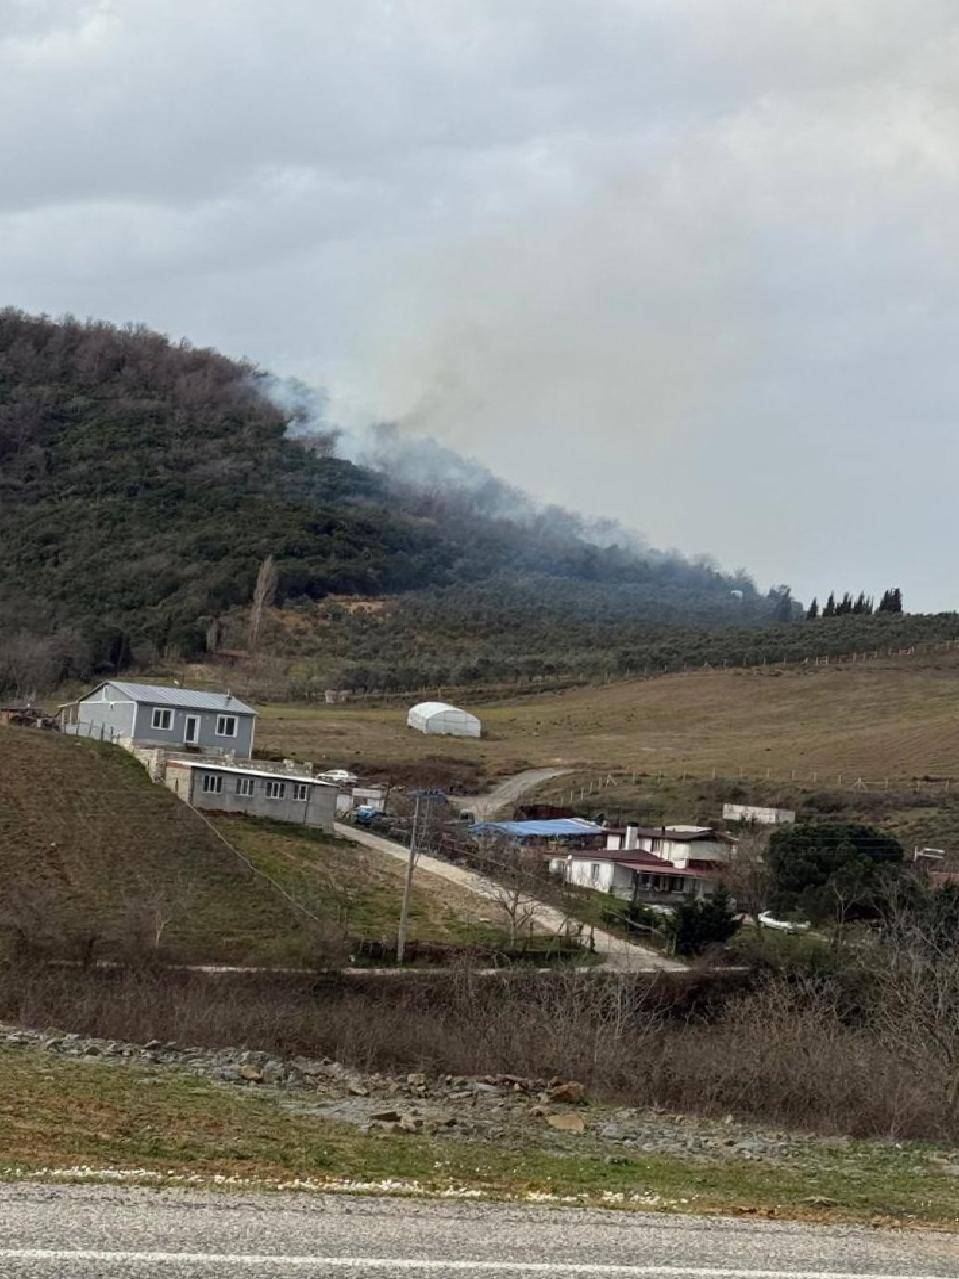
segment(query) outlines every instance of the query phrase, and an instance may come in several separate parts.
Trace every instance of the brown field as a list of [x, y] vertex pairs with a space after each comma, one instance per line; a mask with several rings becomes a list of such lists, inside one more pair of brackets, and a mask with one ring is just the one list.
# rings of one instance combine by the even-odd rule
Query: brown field
[[274, 706], [263, 709], [256, 744], [330, 766], [355, 765], [403, 780], [419, 772], [438, 773], [445, 763], [454, 785], [464, 770], [494, 778], [530, 766], [560, 766], [649, 771], [764, 775], [860, 775], [868, 779], [959, 776], [959, 662], [952, 654], [928, 659], [916, 658], [817, 668], [769, 668], [756, 672], [704, 671], [526, 697], [478, 706], [486, 734], [481, 742], [425, 737], [405, 728], [405, 707]]

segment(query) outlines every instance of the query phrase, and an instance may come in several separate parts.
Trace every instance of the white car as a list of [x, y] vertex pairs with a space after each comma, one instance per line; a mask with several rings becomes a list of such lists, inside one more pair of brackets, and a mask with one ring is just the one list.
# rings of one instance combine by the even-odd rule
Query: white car
[[807, 933], [811, 927], [811, 923], [807, 921], [802, 922], [777, 919], [768, 912], [762, 912], [759, 916], [759, 921], [762, 927], [789, 933]]
[[338, 785], [352, 785], [356, 783], [358, 779], [356, 775], [344, 769], [334, 769], [317, 774], [318, 780]]

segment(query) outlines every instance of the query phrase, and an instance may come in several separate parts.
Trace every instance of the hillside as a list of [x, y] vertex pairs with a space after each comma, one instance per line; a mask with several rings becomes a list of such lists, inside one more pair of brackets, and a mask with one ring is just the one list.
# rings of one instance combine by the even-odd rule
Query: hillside
[[959, 775], [959, 654], [949, 649], [940, 653], [820, 666], [768, 667], [751, 671], [705, 670], [513, 698], [478, 706], [486, 734], [481, 741], [427, 738], [405, 728], [404, 706], [267, 707], [258, 728], [258, 747], [282, 747], [321, 764], [357, 764], [407, 776], [417, 763], [437, 785], [445, 759], [453, 782], [465, 764], [492, 777], [530, 766], [584, 767], [596, 772], [633, 771], [704, 776], [762, 776], [811, 778], [814, 772], [822, 784], [840, 774], [874, 780]]
[[[404, 875], [401, 863], [320, 833], [246, 819], [221, 819], [222, 830], [231, 843], [315, 916], [318, 924], [303, 915], [265, 880], [254, 875], [198, 816], [163, 787], [153, 784], [137, 761], [120, 749], [35, 731], [1, 728], [0, 739], [0, 954], [19, 941], [65, 958], [142, 958], [155, 952], [156, 932], [161, 928], [160, 954], [175, 961], [259, 964], [338, 962], [349, 938], [393, 939]], [[489, 905], [423, 872], [417, 878], [411, 910], [410, 937], [432, 941], [452, 941], [490, 931], [480, 920]]]
[[[507, 577], [516, 582], [543, 576], [566, 584], [562, 609], [575, 605], [578, 587], [627, 587], [628, 611], [634, 616], [765, 618], [783, 602], [759, 597], [748, 577], [626, 544], [597, 544], [574, 517], [533, 514], [529, 503], [518, 502], [516, 518], [503, 513], [510, 490], [501, 485], [486, 507], [478, 494], [398, 482], [392, 454], [384, 458], [394, 476], [331, 457], [331, 435], [291, 438], [302, 426], [295, 411], [280, 412], [263, 394], [269, 382], [252, 367], [136, 327], [33, 318], [9, 309], [0, 314], [0, 688], [23, 690], [155, 658], [157, 654], [201, 654], [215, 619], [250, 602], [259, 564], [273, 554], [279, 567], [278, 602], [322, 599], [328, 595], [440, 590]], [[547, 623], [553, 626], [558, 606], [546, 601]]]

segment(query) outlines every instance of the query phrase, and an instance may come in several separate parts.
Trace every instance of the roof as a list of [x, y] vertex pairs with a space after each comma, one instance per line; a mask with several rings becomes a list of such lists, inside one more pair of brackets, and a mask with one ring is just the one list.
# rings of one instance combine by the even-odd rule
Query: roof
[[462, 708], [441, 701], [425, 701], [412, 706], [409, 713], [416, 713], [427, 717], [449, 711], [453, 711], [458, 714], [467, 715], [476, 718]]
[[542, 837], [566, 837], [600, 835], [605, 834], [605, 828], [587, 820], [574, 818], [508, 821], [478, 823], [470, 827], [471, 833], [495, 832], [519, 838]]
[[696, 868], [679, 868], [668, 863], [658, 868], [643, 866], [639, 868], [650, 873], [671, 877], [710, 879], [718, 879], [720, 871], [715, 870], [707, 870]]
[[266, 778], [270, 780], [288, 781], [298, 783], [306, 783], [336, 789], [336, 785], [308, 775], [296, 775], [288, 773], [263, 770], [236, 765], [228, 765], [202, 760], [170, 759], [166, 767], [183, 767], [193, 769], [199, 768], [205, 771], [215, 771]]
[[596, 861], [607, 861], [630, 868], [644, 867], [671, 866], [669, 861], [655, 854], [640, 850], [631, 850], [620, 852], [614, 850], [602, 849], [592, 851], [584, 850], [581, 854], [573, 853], [569, 854], [575, 859], [578, 855], [581, 860]]
[[202, 690], [110, 680], [100, 684], [79, 700], [86, 701], [102, 688], [108, 685], [118, 690], [131, 700], [138, 703], [156, 704], [202, 710], [228, 711], [232, 713], [256, 715], [255, 710], [229, 693], [218, 693]]
[[674, 825], [648, 827], [631, 825], [606, 829], [608, 834], [625, 835], [628, 829], [636, 832], [637, 837], [663, 839], [676, 843], [691, 843], [696, 841], [735, 842], [729, 835], [709, 827], [686, 825]]

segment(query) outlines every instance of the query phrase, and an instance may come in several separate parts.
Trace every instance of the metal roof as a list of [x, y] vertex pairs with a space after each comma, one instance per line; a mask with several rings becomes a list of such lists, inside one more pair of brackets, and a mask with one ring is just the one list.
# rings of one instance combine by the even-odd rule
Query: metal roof
[[541, 837], [564, 837], [598, 835], [605, 834], [605, 828], [587, 820], [575, 818], [517, 821], [506, 821], [477, 823], [469, 828], [472, 833], [494, 832], [508, 835], [518, 838]]
[[237, 764], [229, 765], [200, 760], [175, 759], [168, 761], [167, 768], [182, 767], [207, 771], [217, 771], [265, 778], [273, 780], [316, 785], [336, 789], [335, 784], [314, 777], [281, 772], [274, 772], [246, 767]]
[[156, 704], [202, 710], [226, 711], [239, 714], [256, 714], [254, 709], [229, 693], [220, 693], [176, 687], [108, 680], [100, 684], [80, 701], [87, 701], [102, 688], [109, 686], [118, 690], [125, 696], [138, 703]]

